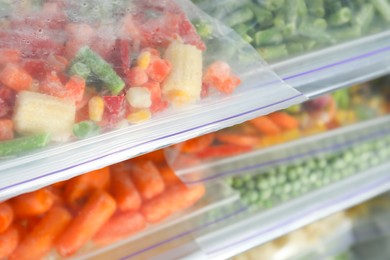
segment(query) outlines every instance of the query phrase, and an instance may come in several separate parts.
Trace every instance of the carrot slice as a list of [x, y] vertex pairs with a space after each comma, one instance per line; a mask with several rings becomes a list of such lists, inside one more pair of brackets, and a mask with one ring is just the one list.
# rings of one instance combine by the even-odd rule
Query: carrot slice
[[218, 132], [216, 135], [216, 139], [221, 142], [223, 143], [236, 145], [253, 147], [257, 145], [258, 144], [260, 139], [258, 136], [243, 134], [226, 133], [222, 132]]
[[140, 231], [146, 227], [146, 223], [145, 220], [141, 214], [137, 212], [124, 212], [115, 215], [100, 229], [93, 239], [94, 243], [99, 246], [103, 246], [112, 243], [125, 237]]
[[112, 181], [112, 193], [116, 201], [118, 208], [122, 211], [135, 211], [139, 209], [141, 205], [141, 199], [140, 195], [134, 185], [129, 172], [125, 169], [118, 167], [112, 167], [111, 177]]
[[165, 165], [164, 166], [160, 166], [159, 168], [161, 176], [164, 182], [166, 187], [169, 187], [178, 184], [182, 183], [181, 182], [179, 178], [175, 173], [169, 166]]
[[64, 208], [60, 207], [53, 207], [41, 220], [34, 228], [30, 233], [28, 233], [18, 246], [15, 251], [11, 254], [10, 259], [20, 260], [27, 259], [41, 259], [47, 255], [50, 251], [56, 238], [63, 232], [66, 227], [70, 222], [72, 218], [71, 214]]
[[180, 144], [176, 147], [179, 147], [180, 151], [186, 153], [195, 153], [201, 151], [211, 145], [214, 140], [215, 136], [215, 134], [214, 133], [210, 133], [187, 141]]
[[299, 122], [295, 118], [284, 112], [276, 112], [269, 114], [267, 117], [271, 120], [277, 125], [281, 128], [285, 130], [291, 130], [295, 129], [299, 127]]
[[45, 188], [39, 190], [21, 195], [11, 200], [11, 205], [14, 211], [15, 215], [22, 218], [25, 217], [31, 217], [35, 216], [40, 215], [47, 212], [52, 206], [54, 202], [53, 196], [49, 189]]
[[155, 164], [151, 161], [146, 161], [142, 162], [138, 162], [133, 164], [132, 168], [131, 177], [138, 191], [143, 199], [148, 200], [156, 196], [164, 191], [165, 187], [163, 180]]
[[72, 208], [78, 208], [82, 205], [86, 198], [93, 190], [98, 189], [103, 189], [103, 190], [108, 188], [110, 183], [110, 170], [108, 166], [104, 168], [87, 173], [69, 180], [65, 188], [64, 198], [67, 204]]
[[259, 117], [251, 120], [249, 121], [252, 125], [256, 127], [260, 133], [267, 135], [273, 135], [278, 134], [282, 132], [280, 128], [271, 120], [268, 117], [264, 116], [263, 117]]
[[115, 200], [106, 192], [101, 190], [96, 190], [90, 197], [80, 212], [71, 222], [68, 227], [60, 236], [56, 244], [57, 251], [62, 256], [69, 256], [73, 254], [94, 236], [97, 232], [108, 220], [113, 214], [115, 212], [116, 206]]
[[14, 218], [14, 214], [12, 208], [7, 201], [2, 203], [0, 203], [0, 233], [4, 232], [7, 228], [11, 225]]
[[18, 244], [20, 239], [20, 234], [18, 228], [14, 225], [12, 225], [6, 230], [2, 233], [0, 233], [0, 259], [2, 259], [6, 258], [14, 251]]

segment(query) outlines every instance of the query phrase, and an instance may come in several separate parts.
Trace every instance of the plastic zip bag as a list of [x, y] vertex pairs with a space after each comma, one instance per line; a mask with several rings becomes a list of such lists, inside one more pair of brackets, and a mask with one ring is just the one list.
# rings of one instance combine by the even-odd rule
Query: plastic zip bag
[[195, 3], [205, 11], [216, 17], [228, 25], [233, 27], [246, 41], [252, 44], [266, 61], [277, 61], [342, 42], [380, 32], [389, 28], [390, 4], [389, 0], [372, 0], [368, 1], [354, 0], [345, 1], [325, 0], [250, 0], [237, 2], [229, 0], [217, 1], [194, 0]]
[[[3, 16], [4, 24], [0, 34], [5, 38], [0, 45], [6, 51], [16, 48], [5, 56], [13, 61], [2, 62], [9, 72], [22, 74], [32, 84], [27, 91], [16, 91], [9, 86], [1, 86], [2, 105], [7, 104], [7, 113], [2, 116], [8, 129], [6, 140], [0, 143], [1, 156], [18, 155], [2, 159], [0, 170], [4, 177], [0, 190], [1, 198], [14, 196], [19, 193], [45, 186], [54, 182], [67, 179], [88, 171], [111, 164], [226, 126], [242, 122], [258, 115], [263, 114], [301, 102], [307, 98], [286, 84], [268, 67], [251, 46], [246, 43], [233, 31], [206, 15], [190, 2], [184, 0], [172, 1], [137, 1], [97, 1], [91, 2], [66, 1], [32, 2], [10, 5], [10, 11]], [[173, 86], [176, 79], [194, 77], [193, 63], [198, 59], [188, 53], [188, 48], [198, 55], [203, 50], [203, 62], [195, 67], [202, 66], [203, 88], [198, 82], [195, 89], [191, 80], [182, 85]], [[202, 41], [188, 19], [197, 24], [209, 24], [210, 33]], [[49, 147], [25, 156], [18, 153], [49, 145]], [[188, 55], [181, 60], [176, 58], [185, 48]], [[185, 71], [174, 73], [173, 63], [177, 64], [176, 69]], [[139, 76], [141, 70], [146, 67], [146, 75]], [[168, 91], [164, 94], [164, 84], [169, 84]], [[151, 116], [152, 120], [140, 123]], [[170, 76], [174, 79], [166, 83]], [[80, 101], [68, 101], [73, 98]], [[240, 85], [234, 90], [239, 80]], [[149, 70], [151, 63], [155, 65]]]
[[[387, 81], [387, 77], [364, 84], [354, 86], [348, 89], [342, 89], [298, 105], [293, 106], [283, 111], [279, 111], [253, 119], [244, 123], [177, 144], [165, 149], [167, 159], [178, 175], [185, 183], [190, 184], [217, 180], [224, 177], [236, 175], [246, 172], [251, 174], [266, 170], [278, 164], [300, 156], [305, 157], [312, 155], [315, 150], [322, 150], [321, 146], [328, 146], [331, 142], [328, 138], [333, 134], [326, 134], [327, 131], [332, 131], [338, 128], [340, 132], [348, 126], [381, 117], [388, 114], [387, 106], [388, 102], [385, 97]], [[374, 124], [373, 120], [366, 124]], [[325, 140], [319, 141], [325, 136]]]

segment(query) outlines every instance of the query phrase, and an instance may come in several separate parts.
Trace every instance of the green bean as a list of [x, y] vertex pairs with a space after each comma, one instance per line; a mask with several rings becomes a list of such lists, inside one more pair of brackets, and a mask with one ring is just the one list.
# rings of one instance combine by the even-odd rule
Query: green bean
[[351, 20], [352, 16], [352, 14], [351, 9], [347, 7], [343, 7], [329, 17], [328, 21], [331, 26], [338, 26], [343, 25], [347, 23]]
[[92, 121], [83, 121], [79, 123], [74, 125], [73, 128], [73, 134], [77, 137], [81, 139], [87, 138], [99, 134], [101, 131], [100, 127], [94, 122]]
[[258, 48], [257, 50], [260, 54], [265, 60], [275, 60], [287, 57], [288, 56], [288, 52], [285, 44], [281, 44], [283, 45], [267, 46], [269, 47]]
[[[347, 27], [342, 27], [337, 29], [333, 29], [329, 31], [329, 35], [334, 39], [337, 41], [344, 41], [350, 39], [354, 39], [360, 37], [362, 32], [361, 28], [357, 26], [345, 26]], [[369, 115], [369, 119], [370, 118], [373, 116]]]
[[237, 10], [232, 13], [225, 19], [224, 19], [226, 24], [231, 27], [236, 25], [239, 24], [244, 23], [251, 20], [253, 17], [254, 19], [254, 14], [252, 10], [248, 7], [244, 7]]
[[372, 4], [364, 4], [360, 9], [353, 17], [352, 23], [360, 27], [362, 32], [366, 32], [370, 26], [373, 20], [374, 14], [374, 8]]
[[69, 71], [70, 75], [77, 75], [85, 79], [86, 79], [91, 76], [91, 72], [92, 73], [89, 67], [83, 63], [81, 62], [75, 62], [71, 67]]
[[5, 141], [1, 141], [0, 144], [0, 157], [7, 156], [16, 155], [22, 153], [31, 151], [40, 148], [44, 147], [48, 145], [50, 141], [50, 135], [48, 134], [37, 134], [39, 135], [35, 135], [17, 138], [11, 140]]
[[106, 84], [107, 88], [111, 91], [112, 94], [117, 95], [122, 91], [125, 86], [124, 82], [116, 73], [113, 69], [111, 65], [109, 64], [102, 58], [88, 47], [81, 48], [76, 56], [76, 62], [79, 61], [83, 63], [88, 66], [91, 71], [102, 81]]
[[297, 0], [296, 6], [297, 5], [298, 16], [302, 18], [303, 17], [307, 16], [308, 12], [307, 6], [305, 0]]
[[314, 16], [317, 17], [321, 18], [325, 16], [325, 11], [324, 4], [323, 0], [308, 0], [310, 1], [306, 1], [306, 3], [308, 7], [309, 13]]
[[387, 0], [371, 0], [372, 2], [372, 3], [376, 9], [381, 15], [383, 19], [387, 22], [390, 22], [390, 5]]
[[272, 28], [270, 29], [265, 30], [261, 31], [258, 31], [255, 35], [255, 42], [256, 46], [259, 46], [267, 44], [278, 44], [282, 42], [283, 41], [283, 37], [280, 30], [277, 28]]
[[256, 18], [258, 24], [263, 28], [272, 25], [273, 21], [273, 13], [260, 7], [256, 5], [251, 5], [251, 8]]
[[[257, 0], [260, 4], [264, 6], [267, 10], [274, 11], [275, 11], [282, 7], [284, 3], [284, 0]], [[290, 0], [286, 0], [288, 1]]]

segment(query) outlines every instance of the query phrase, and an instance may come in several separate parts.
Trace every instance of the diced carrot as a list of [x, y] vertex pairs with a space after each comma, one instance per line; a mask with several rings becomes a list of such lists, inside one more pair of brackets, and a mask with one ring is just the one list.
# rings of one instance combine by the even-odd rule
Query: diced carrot
[[220, 145], [217, 145], [208, 147], [202, 151], [196, 154], [198, 158], [205, 159], [217, 158], [222, 157], [226, 157], [241, 154], [252, 150], [254, 148], [247, 146], [243, 146], [228, 144], [224, 144]]
[[153, 80], [160, 83], [163, 82], [170, 72], [172, 67], [172, 66], [168, 61], [157, 57], [153, 57], [146, 71], [148, 76]]
[[39, 86], [39, 91], [45, 94], [61, 98], [65, 98], [67, 96], [67, 92], [60, 78], [56, 72], [52, 71], [51, 73], [47, 74], [45, 79]]
[[46, 188], [49, 189], [53, 197], [54, 203], [53, 201], [53, 205], [61, 206], [65, 205], [65, 203], [63, 193], [63, 187], [59, 186], [52, 185]]
[[142, 198], [148, 200], [156, 196], [164, 191], [165, 186], [162, 178], [155, 164], [151, 161], [146, 161], [142, 162], [137, 162], [133, 164], [132, 169], [131, 176], [134, 183]]
[[148, 80], [148, 76], [145, 70], [140, 68], [141, 67], [133, 67], [128, 71], [126, 77], [127, 75], [128, 82], [130, 86], [141, 86], [147, 82]]
[[284, 112], [282, 112], [278, 111], [280, 112], [275, 112], [268, 115], [267, 117], [271, 120], [277, 125], [281, 128], [285, 130], [291, 130], [295, 129], [299, 127], [299, 122], [293, 117]]
[[282, 132], [280, 128], [271, 120], [267, 117], [266, 116], [262, 116], [248, 121], [260, 131], [260, 133], [267, 135], [273, 135], [278, 134]]
[[4, 232], [12, 223], [14, 218], [14, 214], [12, 208], [7, 201], [6, 202], [0, 203], [0, 233]]
[[116, 205], [115, 201], [107, 192], [100, 190], [96, 190], [90, 197], [79, 213], [71, 222], [63, 233], [59, 237], [56, 243], [56, 249], [61, 256], [69, 256], [73, 254], [92, 238], [97, 232], [110, 218], [116, 210]]
[[215, 133], [211, 133], [198, 137], [194, 138], [177, 145], [179, 148], [181, 152], [190, 153], [195, 153], [199, 152], [203, 150], [212, 144], [215, 138]]
[[159, 168], [161, 176], [164, 182], [166, 187], [168, 187], [181, 183], [180, 179], [170, 167], [166, 165], [162, 166], [159, 167]]
[[69, 180], [65, 188], [64, 197], [66, 202], [69, 206], [73, 208], [77, 208], [82, 205], [87, 196], [95, 189], [101, 189], [103, 190], [108, 188], [110, 184], [110, 171], [109, 166], [101, 169], [90, 172], [79, 176]]
[[139, 209], [141, 205], [141, 199], [140, 195], [134, 185], [132, 180], [130, 176], [130, 172], [122, 168], [116, 167], [112, 167], [111, 173], [112, 185], [112, 193], [117, 203], [118, 208], [122, 211], [135, 211]]
[[20, 236], [18, 228], [14, 225], [11, 225], [7, 230], [2, 233], [0, 233], [0, 259], [4, 259], [6, 258], [14, 251], [18, 244], [20, 239]]
[[6, 86], [17, 91], [27, 90], [31, 87], [33, 80], [31, 76], [21, 68], [14, 64], [9, 64], [5, 65], [7, 66], [1, 71], [0, 76], [0, 82]]
[[35, 216], [40, 215], [47, 212], [52, 206], [54, 202], [53, 194], [46, 188], [44, 188], [39, 190], [21, 195], [12, 199], [11, 200], [11, 205], [13, 209], [16, 216], [19, 217], [31, 217]]
[[17, 49], [0, 49], [0, 64], [14, 63], [18, 63], [20, 61], [21, 55], [21, 51]]
[[145, 220], [141, 214], [137, 212], [122, 212], [124, 213], [119, 213], [110, 218], [110, 219], [97, 233], [93, 238], [94, 243], [99, 246], [103, 246], [112, 243], [132, 234], [133, 234], [142, 230], [147, 226]]
[[65, 85], [66, 93], [66, 97], [76, 101], [76, 102], [80, 102], [83, 98], [84, 93], [86, 85], [86, 83], [84, 79], [83, 78], [76, 75], [73, 75]]
[[53, 207], [40, 221], [33, 229], [21, 242], [10, 256], [9, 260], [16, 259], [14, 260], [33, 259], [41, 259], [45, 257], [50, 251], [54, 243], [56, 238], [64, 231], [67, 226], [71, 221], [72, 217], [70, 213], [64, 208], [60, 207]]
[[59, 181], [61, 182], [57, 182], [51, 185], [52, 186], [56, 188], [60, 189], [65, 187], [67, 183], [67, 181]]
[[143, 87], [145, 87], [149, 90], [151, 94], [152, 102], [156, 102], [161, 100], [162, 96], [161, 87], [159, 83], [155, 81], [151, 80], [144, 84], [143, 83]]
[[14, 138], [13, 123], [13, 121], [8, 119], [0, 119], [0, 141], [9, 140]]
[[226, 63], [221, 61], [217, 61], [212, 64], [207, 68], [203, 81], [204, 84], [212, 86], [219, 90], [219, 91], [227, 94], [232, 93], [237, 86], [241, 83], [241, 80], [236, 76], [232, 74], [230, 66]]
[[259, 137], [254, 135], [238, 134], [222, 132], [217, 132], [216, 137], [217, 140], [223, 143], [246, 146], [253, 147], [257, 145], [259, 143], [260, 139]]

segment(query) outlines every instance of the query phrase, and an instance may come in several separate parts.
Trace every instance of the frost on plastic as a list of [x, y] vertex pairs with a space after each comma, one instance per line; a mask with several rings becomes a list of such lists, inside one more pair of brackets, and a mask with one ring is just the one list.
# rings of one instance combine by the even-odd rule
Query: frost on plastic
[[[53, 182], [67, 179], [88, 171], [111, 164], [230, 125], [301, 102], [305, 99], [303, 95], [287, 85], [268, 67], [252, 47], [246, 43], [235, 32], [209, 17], [188, 1], [135, 1], [78, 1], [10, 2], [8, 12], [3, 17], [0, 46], [2, 53], [0, 63], [0, 105], [4, 107], [0, 116], [2, 126], [0, 149], [0, 157], [5, 159], [0, 166], [0, 171], [5, 174], [0, 191], [6, 198], [28, 189], [37, 189]], [[29, 151], [34, 151], [30, 156], [19, 156]], [[50, 148], [35, 152], [39, 148], [46, 146]]]
[[245, 40], [253, 45], [266, 61], [272, 61], [284, 60], [289, 57], [302, 54], [343, 42], [373, 34], [389, 29], [390, 5], [389, 0], [371, 0], [367, 1], [355, 0], [348, 1], [326, 0], [252, 0], [238, 1], [228, 0], [216, 1], [192, 0], [200, 7], [207, 12], [235, 29]]

